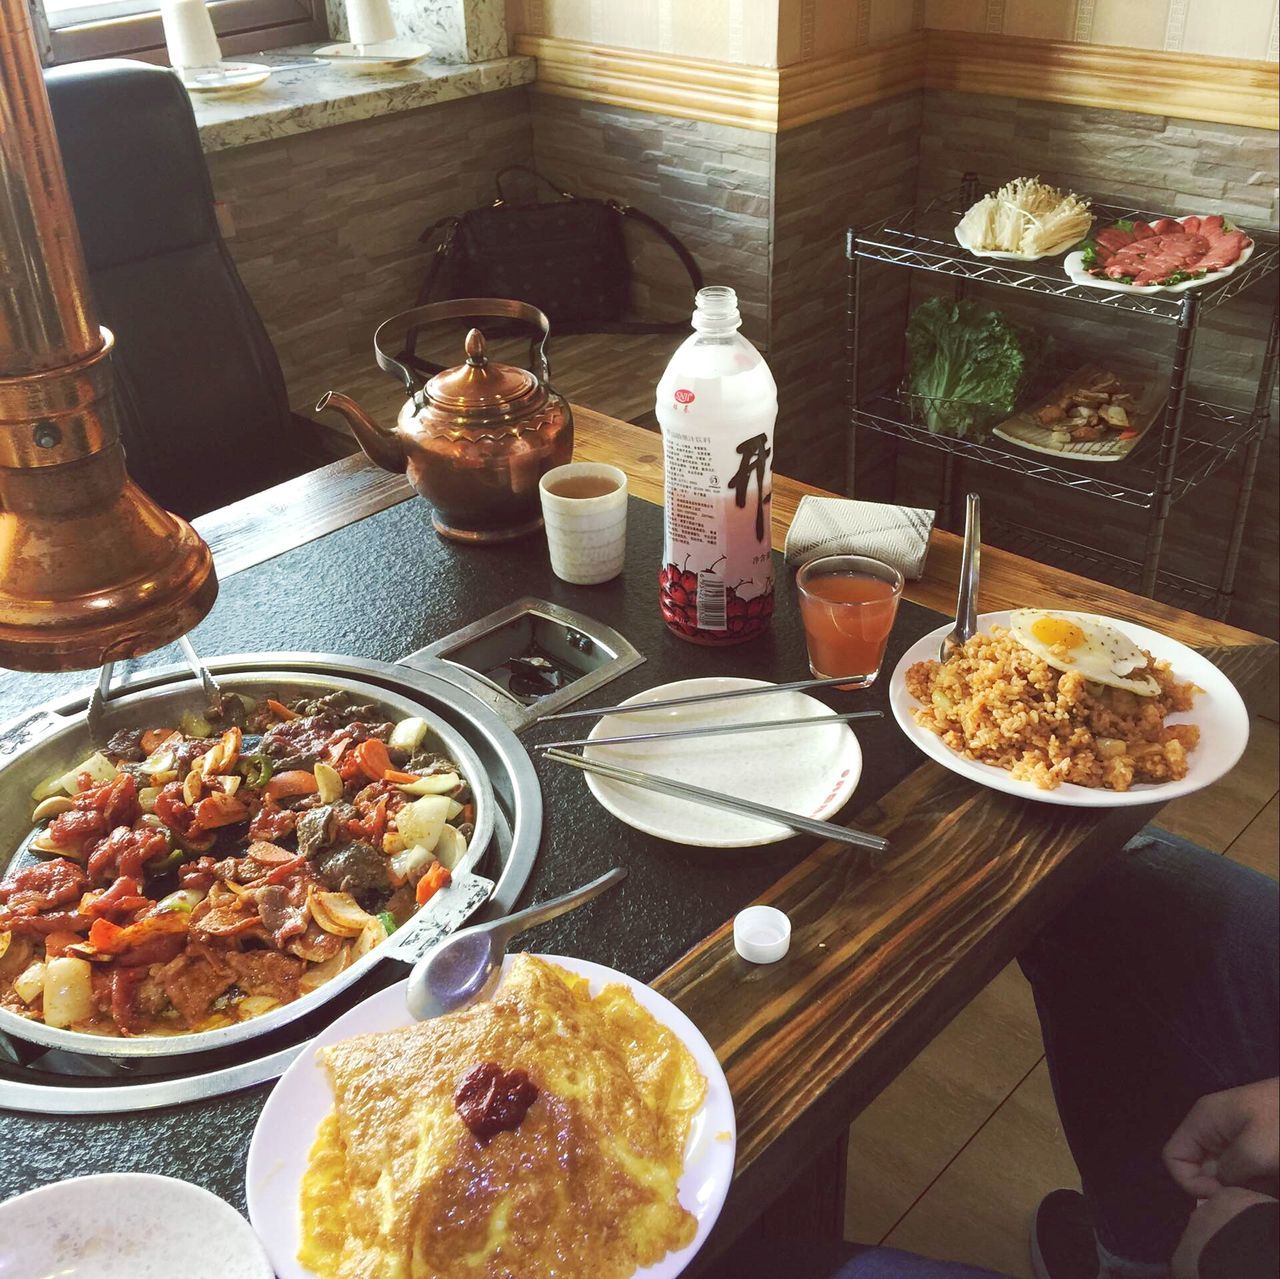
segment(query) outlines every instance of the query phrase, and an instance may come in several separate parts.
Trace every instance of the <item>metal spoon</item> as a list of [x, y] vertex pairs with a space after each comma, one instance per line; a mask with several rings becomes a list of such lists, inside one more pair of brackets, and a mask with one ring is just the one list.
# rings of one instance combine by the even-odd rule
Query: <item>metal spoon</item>
[[627, 873], [626, 868], [616, 868], [574, 891], [500, 919], [461, 930], [435, 948], [414, 966], [408, 981], [407, 1002], [410, 1013], [420, 1021], [443, 1015], [469, 1002], [488, 999], [496, 988], [509, 942], [522, 932], [577, 908], [623, 880]]
[[957, 653], [963, 644], [975, 634], [977, 629], [977, 610], [981, 540], [980, 517], [980, 496], [976, 493], [968, 493], [966, 500], [966, 516], [955, 625], [942, 641], [938, 661], [945, 663]]

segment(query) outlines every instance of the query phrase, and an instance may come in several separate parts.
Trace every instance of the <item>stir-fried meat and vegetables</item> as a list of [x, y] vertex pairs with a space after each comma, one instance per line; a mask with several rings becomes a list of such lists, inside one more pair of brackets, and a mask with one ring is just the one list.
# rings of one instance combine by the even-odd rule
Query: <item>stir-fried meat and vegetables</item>
[[37, 789], [34, 820], [47, 823], [29, 846], [47, 859], [11, 870], [0, 883], [0, 1006], [52, 1026], [111, 1035], [169, 1034], [212, 1029], [250, 1018], [316, 989], [381, 942], [448, 882], [473, 830], [474, 806], [452, 760], [430, 751], [425, 721], [383, 722], [382, 711], [337, 692], [314, 700], [252, 703], [238, 698], [235, 727], [187, 716], [180, 727], [158, 726], [116, 733], [103, 751]]

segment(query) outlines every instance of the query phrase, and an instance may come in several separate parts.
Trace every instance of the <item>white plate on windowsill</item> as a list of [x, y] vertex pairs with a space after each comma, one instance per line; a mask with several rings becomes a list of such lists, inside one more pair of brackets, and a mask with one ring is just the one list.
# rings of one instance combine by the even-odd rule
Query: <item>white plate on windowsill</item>
[[184, 87], [191, 93], [209, 96], [238, 94], [259, 87], [271, 76], [272, 68], [256, 63], [222, 62], [213, 67], [185, 68], [178, 72]]
[[[847, 723], [833, 722], [829, 725], [615, 745], [586, 747], [583, 755], [821, 820], [834, 816], [851, 798], [861, 775], [862, 757], [857, 737]], [[714, 848], [753, 847], [793, 838], [796, 832], [778, 824], [646, 790], [587, 773], [586, 782], [595, 798], [612, 814], [635, 829], [673, 843]], [[793, 690], [771, 695], [607, 716], [593, 728], [590, 738], [779, 719], [832, 717], [834, 712], [817, 699]], [[731, 677], [713, 677], [679, 681], [652, 688], [627, 700], [624, 705], [767, 685], [768, 681]]]
[[326, 59], [329, 66], [338, 71], [355, 74], [376, 74], [405, 69], [423, 60], [430, 52], [429, 46], [417, 42], [401, 41], [386, 41], [361, 47], [348, 43], [325, 46], [314, 50], [314, 56]]

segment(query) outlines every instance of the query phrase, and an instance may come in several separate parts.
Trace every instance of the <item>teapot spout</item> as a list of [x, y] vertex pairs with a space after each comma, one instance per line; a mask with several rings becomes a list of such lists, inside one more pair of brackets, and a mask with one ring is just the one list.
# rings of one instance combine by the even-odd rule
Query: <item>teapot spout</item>
[[403, 473], [406, 465], [404, 449], [396, 434], [384, 429], [374, 422], [356, 402], [343, 393], [331, 391], [325, 393], [317, 403], [315, 411], [333, 410], [343, 415], [367, 456], [378, 465], [389, 471]]

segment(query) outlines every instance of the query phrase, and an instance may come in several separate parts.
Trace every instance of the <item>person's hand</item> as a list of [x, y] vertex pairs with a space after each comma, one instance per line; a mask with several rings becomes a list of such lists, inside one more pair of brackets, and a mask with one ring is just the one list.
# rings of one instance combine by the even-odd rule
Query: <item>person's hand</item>
[[1199, 1199], [1208, 1199], [1227, 1187], [1272, 1190], [1280, 1171], [1280, 1079], [1271, 1079], [1202, 1097], [1194, 1106], [1162, 1150], [1164, 1161], [1175, 1182], [1187, 1193]]
[[1171, 1261], [1171, 1279], [1199, 1279], [1199, 1262], [1202, 1251], [1209, 1242], [1231, 1219], [1255, 1204], [1274, 1202], [1270, 1197], [1247, 1189], [1230, 1187], [1221, 1189], [1198, 1205], [1192, 1215]]

